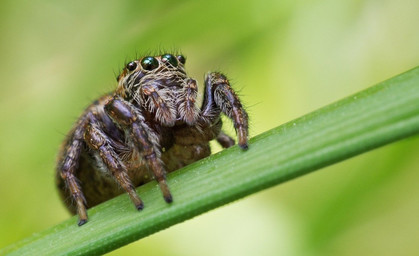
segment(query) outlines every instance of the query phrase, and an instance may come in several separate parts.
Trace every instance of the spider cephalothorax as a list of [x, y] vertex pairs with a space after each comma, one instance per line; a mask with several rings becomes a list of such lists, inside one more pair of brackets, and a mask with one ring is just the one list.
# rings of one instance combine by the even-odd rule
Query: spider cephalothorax
[[74, 203], [65, 202], [71, 212], [79, 214], [79, 226], [87, 222], [87, 209], [126, 191], [138, 210], [143, 209], [143, 203], [136, 193], [134, 188], [154, 178], [158, 181], [166, 202], [172, 202], [172, 196], [167, 185], [165, 174], [210, 155], [209, 141], [215, 139], [224, 147], [231, 147], [235, 141], [222, 132], [220, 114], [224, 113], [233, 121], [238, 137], [240, 148], [247, 149], [248, 125], [248, 117], [239, 100], [225, 76], [216, 72], [208, 73], [205, 79], [204, 99], [201, 106], [197, 106], [197, 81], [188, 77], [184, 68], [185, 58], [181, 55], [164, 54], [160, 56], [147, 56], [128, 63], [117, 79], [118, 86], [115, 92], [103, 96], [90, 105], [79, 119], [64, 142], [58, 158], [57, 173], [57, 182], [61, 196], [65, 199], [71, 197]]
[[196, 93], [196, 82], [188, 78], [184, 69], [185, 58], [181, 56], [176, 57], [170, 54], [166, 54], [158, 57], [146, 57], [139, 61], [133, 61], [127, 64], [127, 67], [119, 77], [117, 93], [127, 100], [133, 101], [144, 109], [155, 114], [154, 119], [165, 126], [172, 127], [178, 119], [184, 121], [189, 124], [193, 124], [196, 120], [199, 112], [195, 105]]

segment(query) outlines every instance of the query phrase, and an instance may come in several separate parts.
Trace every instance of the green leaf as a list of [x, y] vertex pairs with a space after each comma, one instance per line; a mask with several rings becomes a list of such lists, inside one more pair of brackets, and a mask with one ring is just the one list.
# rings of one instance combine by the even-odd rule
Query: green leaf
[[89, 210], [89, 222], [78, 228], [76, 216], [56, 226], [2, 249], [0, 255], [72, 255], [99, 254], [107, 252], [222, 205], [256, 192], [372, 149], [415, 134], [419, 133], [419, 67], [416, 68], [298, 119], [266, 132], [251, 139], [249, 151], [242, 151], [236, 146], [209, 157], [168, 175], [168, 182], [175, 200], [171, 205], [164, 202], [156, 182], [152, 182], [140, 187], [138, 191], [145, 203], [145, 209], [140, 212], [136, 211], [126, 194], [122, 195]]

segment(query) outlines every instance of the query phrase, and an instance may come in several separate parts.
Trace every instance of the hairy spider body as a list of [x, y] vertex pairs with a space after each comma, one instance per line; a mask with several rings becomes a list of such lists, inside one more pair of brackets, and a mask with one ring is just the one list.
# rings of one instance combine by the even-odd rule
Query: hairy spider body
[[64, 142], [58, 158], [57, 171], [57, 183], [60, 194], [70, 211], [79, 215], [79, 226], [87, 222], [87, 209], [122, 193], [127, 192], [138, 211], [144, 207], [134, 188], [156, 178], [162, 191], [164, 199], [169, 203], [173, 200], [166, 181], [166, 174], [210, 155], [209, 141], [215, 139], [224, 147], [234, 146], [234, 140], [221, 131], [222, 123], [220, 117], [222, 112], [233, 121], [238, 137], [238, 143], [241, 148], [247, 149], [248, 125], [248, 117], [239, 100], [225, 76], [216, 72], [206, 74], [204, 98], [201, 108], [196, 106], [198, 85], [195, 80], [188, 77], [184, 69], [185, 59], [182, 55], [176, 56], [165, 54], [157, 57], [148, 56], [128, 63], [118, 78], [118, 86], [115, 92], [103, 96], [90, 105], [78, 120]]

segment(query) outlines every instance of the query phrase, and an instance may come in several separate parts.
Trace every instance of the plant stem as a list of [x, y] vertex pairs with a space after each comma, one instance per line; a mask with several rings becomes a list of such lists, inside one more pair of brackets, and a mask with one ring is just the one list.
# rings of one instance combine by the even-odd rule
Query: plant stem
[[125, 194], [104, 203], [89, 210], [89, 222], [78, 228], [76, 216], [56, 226], [0, 250], [0, 255], [80, 255], [105, 253], [222, 205], [256, 192], [372, 149], [415, 134], [419, 133], [419, 66], [411, 70], [354, 95], [252, 138], [249, 150], [243, 151], [236, 146], [197, 162], [168, 175], [168, 182], [175, 200], [171, 205], [164, 202], [156, 182], [151, 182], [137, 189], [145, 204], [145, 210], [137, 212]]

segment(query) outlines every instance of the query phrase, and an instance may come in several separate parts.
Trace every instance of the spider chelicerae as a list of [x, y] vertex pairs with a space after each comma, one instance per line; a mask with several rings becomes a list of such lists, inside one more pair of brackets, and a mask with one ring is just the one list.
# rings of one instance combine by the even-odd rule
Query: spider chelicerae
[[238, 137], [238, 145], [243, 149], [248, 149], [248, 116], [227, 78], [223, 74], [216, 72], [209, 72], [205, 78], [204, 97], [201, 106], [197, 106], [197, 81], [187, 76], [184, 66], [186, 59], [183, 55], [164, 54], [159, 56], [148, 56], [129, 62], [117, 78], [118, 85], [115, 91], [101, 97], [88, 107], [78, 120], [62, 145], [57, 164], [57, 184], [61, 196], [69, 210], [79, 216], [79, 227], [87, 222], [87, 209], [126, 191], [138, 210], [143, 209], [143, 203], [134, 188], [154, 178], [157, 180], [166, 202], [170, 203], [173, 199], [166, 181], [166, 174], [210, 155], [209, 141], [216, 139], [224, 149], [235, 144], [234, 140], [221, 131], [222, 123], [220, 116], [222, 112], [232, 120]]

